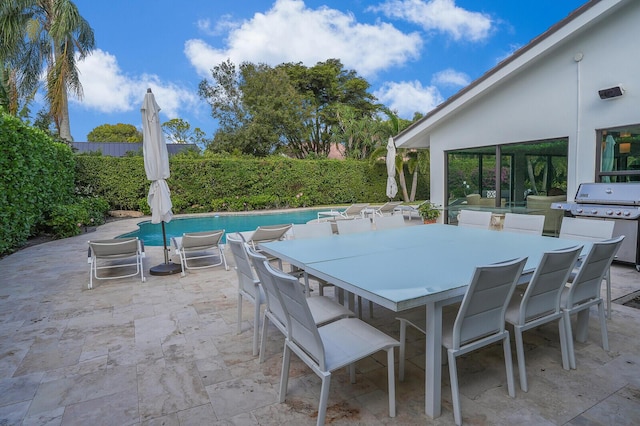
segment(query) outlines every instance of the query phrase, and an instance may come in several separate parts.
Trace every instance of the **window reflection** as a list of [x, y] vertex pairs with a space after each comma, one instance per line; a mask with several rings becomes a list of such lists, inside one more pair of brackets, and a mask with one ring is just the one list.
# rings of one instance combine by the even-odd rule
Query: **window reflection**
[[600, 130], [599, 137], [600, 142], [598, 155], [599, 159], [599, 168], [597, 171], [598, 180], [602, 182], [619, 182], [640, 181], [640, 125], [636, 125], [624, 127]]

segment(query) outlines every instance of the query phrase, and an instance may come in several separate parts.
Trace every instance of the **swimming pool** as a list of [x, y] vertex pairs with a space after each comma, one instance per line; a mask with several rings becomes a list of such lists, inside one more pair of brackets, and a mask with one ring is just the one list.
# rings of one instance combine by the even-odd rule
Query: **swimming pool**
[[[167, 245], [170, 245], [170, 238], [180, 236], [186, 232], [194, 232], [212, 230], [225, 229], [225, 233], [254, 230], [259, 226], [293, 223], [302, 224], [317, 218], [317, 211], [329, 210], [325, 209], [301, 210], [273, 213], [237, 214], [226, 214], [181, 218], [175, 218], [165, 225], [167, 240]], [[139, 229], [136, 231], [120, 235], [116, 238], [137, 237], [143, 241], [146, 246], [163, 246], [162, 224], [153, 224], [148, 220], [138, 223]]]

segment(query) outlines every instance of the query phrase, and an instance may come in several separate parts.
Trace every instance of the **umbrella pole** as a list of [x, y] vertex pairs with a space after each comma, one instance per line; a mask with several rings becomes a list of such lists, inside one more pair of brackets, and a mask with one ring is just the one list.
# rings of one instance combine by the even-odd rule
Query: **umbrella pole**
[[162, 227], [163, 239], [164, 263], [151, 268], [150, 269], [150, 275], [170, 275], [182, 272], [182, 268], [181, 265], [169, 262], [167, 246], [166, 234], [165, 227], [165, 223], [163, 220], [161, 223]]

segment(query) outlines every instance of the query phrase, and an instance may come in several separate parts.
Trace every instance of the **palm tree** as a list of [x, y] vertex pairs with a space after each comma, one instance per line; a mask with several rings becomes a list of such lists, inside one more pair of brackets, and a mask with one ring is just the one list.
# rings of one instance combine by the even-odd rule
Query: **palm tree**
[[38, 86], [41, 71], [46, 65], [46, 98], [49, 105], [49, 112], [62, 139], [72, 141], [68, 108], [68, 92], [73, 93], [77, 98], [82, 98], [82, 87], [80, 83], [76, 62], [85, 58], [95, 46], [94, 33], [88, 23], [79, 13], [75, 4], [69, 0], [5, 0], [0, 3], [0, 31], [3, 35], [0, 45], [0, 56], [3, 64], [9, 64], [22, 73], [16, 80], [20, 86], [19, 93], [29, 93]]

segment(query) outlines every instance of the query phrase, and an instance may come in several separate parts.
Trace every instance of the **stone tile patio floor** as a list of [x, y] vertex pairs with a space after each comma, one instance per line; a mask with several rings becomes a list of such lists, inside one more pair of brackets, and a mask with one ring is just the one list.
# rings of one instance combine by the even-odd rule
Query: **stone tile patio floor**
[[[137, 277], [98, 282], [88, 291], [87, 239], [109, 238], [134, 229], [139, 218], [108, 223], [89, 234], [30, 247], [0, 260], [0, 425], [246, 425], [315, 424], [320, 380], [294, 356], [289, 391], [285, 403], [277, 403], [283, 337], [274, 329], [270, 334], [265, 364], [251, 355], [251, 304], [245, 306], [241, 335], [236, 334], [236, 272], [219, 267], [163, 277], [149, 276], [144, 284]], [[463, 421], [467, 424], [488, 425], [539, 424], [600, 425], [640, 425], [640, 310], [614, 303], [612, 319], [608, 321], [610, 352], [602, 350], [596, 312], [592, 310], [588, 341], [576, 344], [577, 371], [562, 370], [556, 325], [550, 325], [525, 333], [529, 393], [518, 390], [515, 400], [507, 396], [502, 351], [499, 345], [466, 356], [459, 361]], [[327, 423], [375, 425], [453, 424], [447, 366], [443, 366], [443, 415], [433, 421], [424, 415], [424, 337], [410, 332], [406, 381], [397, 384], [397, 418], [388, 418], [384, 355], [372, 356], [357, 364], [357, 384], [350, 384], [345, 370], [334, 373], [330, 394]], [[632, 266], [614, 265], [612, 272], [614, 300], [640, 290], [640, 276]], [[397, 339], [400, 329], [393, 313], [377, 306], [370, 322]], [[146, 247], [145, 269], [163, 262], [162, 248]]]

